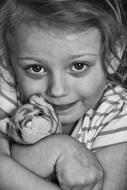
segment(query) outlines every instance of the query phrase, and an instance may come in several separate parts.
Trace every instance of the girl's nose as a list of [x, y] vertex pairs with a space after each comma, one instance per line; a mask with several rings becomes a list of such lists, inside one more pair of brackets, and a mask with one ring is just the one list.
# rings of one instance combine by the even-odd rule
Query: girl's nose
[[48, 87], [46, 92], [48, 96], [57, 97], [55, 98], [59, 97], [63, 97], [67, 95], [68, 95], [69, 92], [69, 88], [67, 84], [67, 80], [61, 75], [59, 74], [58, 76], [56, 73], [56, 75], [50, 78], [48, 84], [49, 82]]

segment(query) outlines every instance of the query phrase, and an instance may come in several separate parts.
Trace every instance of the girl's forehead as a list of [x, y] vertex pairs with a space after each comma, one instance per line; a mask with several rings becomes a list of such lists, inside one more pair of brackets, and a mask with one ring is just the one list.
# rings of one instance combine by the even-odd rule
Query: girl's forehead
[[99, 37], [100, 39], [101, 37], [101, 31], [97, 28], [93, 27], [89, 28], [84, 28], [84, 30], [78, 30], [74, 28], [69, 28], [64, 30], [63, 28], [62, 30], [60, 29], [55, 27], [45, 26], [47, 27], [40, 26], [33, 24], [34, 25], [30, 25], [23, 23], [20, 25], [19, 26], [17, 32], [17, 36], [19, 36], [23, 34], [25, 34], [29, 37], [31, 35], [38, 34], [39, 36], [39, 32], [41, 35], [41, 33], [46, 34], [52, 38], [60, 38], [58, 39], [64, 38], [69, 41], [74, 41], [78, 39], [78, 38], [82, 38], [83, 37], [84, 39], [84, 35], [87, 36], [91, 35], [94, 36], [97, 34]]
[[101, 39], [100, 32], [96, 28], [92, 28], [87, 30], [83, 32], [62, 31], [54, 30], [45, 30], [41, 28], [35, 27], [31, 27], [22, 25], [22, 26], [18, 28], [17, 37], [17, 46], [16, 51], [19, 51], [22, 55], [32, 52], [32, 54], [37, 54], [34, 56], [38, 56], [47, 55], [57, 55], [59, 58], [61, 54], [63, 58], [64, 54], [67, 58], [67, 55], [76, 54], [91, 53], [98, 54], [100, 53], [101, 45]]

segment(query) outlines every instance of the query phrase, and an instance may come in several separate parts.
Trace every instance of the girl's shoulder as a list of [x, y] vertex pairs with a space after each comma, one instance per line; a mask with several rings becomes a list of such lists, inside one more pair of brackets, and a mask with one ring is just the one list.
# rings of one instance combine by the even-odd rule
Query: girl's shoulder
[[125, 102], [123, 103], [127, 104], [127, 89], [119, 85], [108, 85], [106, 89], [105, 90], [104, 94], [102, 98], [102, 102], [105, 101], [109, 102], [110, 103], [117, 104], [121, 102]]
[[127, 142], [127, 89], [120, 86], [121, 85], [117, 85], [115, 86], [111, 85], [106, 88], [104, 94], [96, 108], [93, 119], [91, 122], [92, 127], [93, 131], [94, 129], [96, 130], [96, 134], [94, 137], [94, 141], [92, 145], [92, 149], [93, 151], [102, 149], [107, 146], [125, 142]]

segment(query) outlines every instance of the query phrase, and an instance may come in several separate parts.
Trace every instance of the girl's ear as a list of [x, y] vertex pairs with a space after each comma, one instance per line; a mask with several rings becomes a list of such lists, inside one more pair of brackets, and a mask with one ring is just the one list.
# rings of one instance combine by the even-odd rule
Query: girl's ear
[[120, 47], [119, 45], [119, 47], [117, 46], [116, 50], [117, 48], [117, 52], [118, 58], [116, 57], [112, 54], [111, 53], [110, 62], [108, 65], [108, 69], [107, 69], [109, 73], [110, 74], [114, 74], [117, 70], [120, 64], [120, 60], [122, 57], [124, 51], [124, 47]]

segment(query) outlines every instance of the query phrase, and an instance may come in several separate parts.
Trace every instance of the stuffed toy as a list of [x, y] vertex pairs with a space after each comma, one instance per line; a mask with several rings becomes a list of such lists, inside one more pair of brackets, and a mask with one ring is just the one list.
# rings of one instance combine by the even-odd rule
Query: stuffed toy
[[42, 97], [37, 95], [34, 95], [30, 98], [29, 103], [25, 104], [18, 108], [11, 118], [5, 118], [1, 120], [0, 121], [0, 131], [1, 131], [6, 134], [10, 137], [16, 142], [22, 144], [33, 144], [45, 137], [55, 133], [61, 133], [62, 131], [60, 122], [54, 111], [53, 107]]

